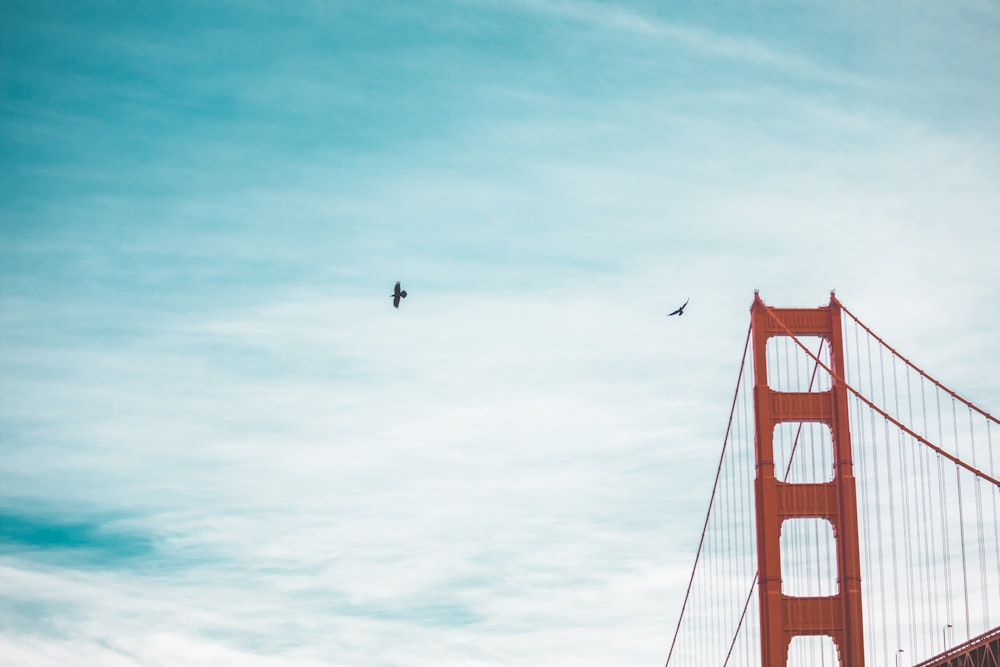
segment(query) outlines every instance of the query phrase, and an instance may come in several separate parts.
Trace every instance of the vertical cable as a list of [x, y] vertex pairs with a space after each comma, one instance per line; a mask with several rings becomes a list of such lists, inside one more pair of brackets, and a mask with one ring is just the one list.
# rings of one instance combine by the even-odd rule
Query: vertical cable
[[[669, 666], [684, 619], [691, 591], [694, 583], [701, 554], [712, 513], [712, 509], [724, 460], [733, 422], [733, 416], [737, 405], [749, 347], [752, 329], [748, 328], [744, 349], [726, 431], [723, 441], [723, 445], [707, 512], [693, 566], [678, 620], [665, 665]], [[696, 623], [698, 617], [694, 616]]]
[[[928, 655], [930, 632], [933, 625], [931, 608], [928, 593], [928, 565], [929, 551], [926, 530], [928, 517], [925, 511], [926, 483], [922, 473], [925, 450], [916, 442], [911, 442], [911, 469], [913, 476], [913, 487], [915, 494], [912, 498], [915, 535], [914, 533], [915, 564], [914, 581], [916, 585], [915, 598], [921, 611], [920, 616], [921, 627], [917, 627], [917, 636], [921, 638], [922, 655]], [[907, 369], [907, 391], [910, 415], [910, 423], [913, 423], [913, 415], [911, 386], [909, 380], [909, 369]]]
[[[897, 438], [900, 467], [900, 499], [902, 508], [903, 522], [902, 526], [903, 540], [902, 550], [905, 563], [905, 595], [907, 602], [907, 612], [910, 635], [909, 648], [911, 652], [916, 648], [916, 610], [914, 602], [914, 590], [911, 529], [910, 512], [910, 503], [907, 497], [908, 487], [907, 483], [911, 476], [907, 462], [905, 440], [902, 432], [898, 432]], [[897, 358], [892, 356], [892, 387], [895, 415], [901, 415], [899, 400], [900, 396], [897, 373]]]
[[[718, 556], [718, 518], [722, 511], [716, 511], [713, 515], [713, 520], [710, 525], [709, 540], [709, 556], [708, 561], [710, 576], [708, 581], [707, 608], [707, 628], [709, 637], [706, 641], [706, 651], [704, 655], [711, 656], [715, 646], [713, 638], [718, 637], [718, 600], [719, 564], [720, 560]], [[720, 487], [723, 491], [719, 499], [724, 503], [724, 476], [720, 481]], [[717, 506], [717, 510], [723, 509]]]
[[925, 557], [923, 561], [923, 571], [917, 580], [923, 582], [924, 596], [924, 603], [928, 612], [927, 622], [931, 625], [932, 629], [942, 627], [940, 610], [937, 603], [937, 589], [939, 577], [934, 573], [934, 559], [937, 552], [937, 546], [934, 542], [934, 506], [930, 501], [932, 487], [929, 480], [928, 461], [932, 454], [926, 450], [920, 450], [920, 485], [917, 492], [920, 498], [920, 512], [922, 519], [920, 526], [923, 537]]
[[[881, 623], [884, 647], [889, 647], [888, 634], [888, 620], [886, 616], [886, 590], [885, 553], [882, 541], [884, 533], [882, 523], [882, 511], [875, 511], [876, 527], [876, 537], [879, 577], [880, 608], [882, 613]], [[872, 435], [872, 449], [874, 496], [877, 506], [881, 509], [882, 497], [880, 478], [881, 480], [876, 432], [876, 412], [869, 410]], [[875, 396], [875, 390], [873, 356], [871, 350], [871, 337], [866, 338], [869, 379], [873, 400]]]
[[[870, 493], [869, 458], [867, 440], [864, 434], [864, 424], [859, 403], [856, 397], [852, 397], [856, 407], [853, 412], [857, 415], [851, 418], [856, 420], [853, 431], [855, 435], [855, 445], [857, 449], [857, 459], [860, 472], [856, 477], [861, 491], [859, 495], [861, 512], [861, 527], [864, 558], [863, 563], [863, 581], [867, 590], [862, 598], [865, 608], [865, 617], [874, 618], [871, 609], [874, 597], [869, 595], [873, 580], [873, 566], [871, 553], [872, 541], [870, 507], [873, 503]], [[873, 639], [870, 622], [865, 624], [865, 644], [870, 654], [873, 644]]]
[[[996, 555], [995, 572], [1000, 572], [1000, 521], [998, 521], [998, 517], [997, 498], [998, 494], [995, 489], [991, 494], [994, 522], [993, 529], [995, 551]], [[996, 475], [996, 469], [994, 465], [994, 458], [992, 440], [992, 424], [986, 419], [987, 449], [991, 475]], [[1000, 576], [995, 577], [998, 588], [996, 599], [1000, 599]]]
[[[921, 473], [926, 485], [925, 491], [921, 496], [924, 503], [926, 537], [928, 558], [928, 569], [925, 574], [928, 585], [928, 607], [933, 610], [935, 629], [945, 625], [940, 613], [942, 598], [940, 590], [944, 577], [936, 572], [935, 565], [941, 552], [937, 543], [933, 517], [934, 508], [930, 500], [931, 483], [930, 478], [931, 474], [928, 459], [930, 455], [925, 455], [921, 460]], [[926, 392], [925, 391], [926, 383], [922, 377], [919, 379], [920, 393], [920, 402], [923, 425], [923, 432], [930, 438], [930, 429], [928, 421]]]
[[[895, 616], [896, 636], [896, 646], [899, 647], [902, 641], [901, 618], [902, 608], [900, 602], [896, 536], [895, 501], [896, 490], [892, 472], [895, 466], [889, 442], [890, 438], [889, 422], [883, 418], [886, 450], [887, 469], [887, 482], [889, 494], [889, 502], [890, 546], [893, 586], [893, 596], [896, 612]], [[879, 363], [883, 404], [885, 403], [886, 394], [884, 360], [881, 346], [879, 352]]]
[[[741, 405], [737, 405], [735, 424], [736, 432], [736, 442], [739, 446], [734, 450], [736, 455], [734, 466], [736, 473], [736, 493], [739, 508], [738, 515], [734, 517], [734, 538], [736, 543], [735, 550], [739, 557], [734, 561], [733, 582], [744, 580], [743, 570], [747, 559], [746, 544], [744, 539], [743, 520], [750, 508], [745, 506], [743, 464], [743, 454], [745, 438], [743, 427], [743, 413]], [[733, 643], [730, 648], [730, 655], [738, 638], [740, 630], [740, 623], [737, 619], [733, 633]], [[734, 600], [739, 600], [739, 591], [734, 587]]]
[[[755, 431], [753, 411], [747, 404], [744, 411], [746, 421], [747, 445], [745, 451], [747, 478], [746, 476], [747, 490], [746, 496], [752, 508], [754, 489], [753, 477], [755, 468], [754, 437]], [[759, 605], [754, 605], [751, 609], [750, 619], [753, 623], [745, 633], [746, 659], [748, 665], [760, 655], [760, 612]], [[759, 594], [759, 583], [757, 575], [758, 567], [756, 547], [756, 513], [752, 510], [748, 513], [751, 520], [747, 522], [747, 542], [752, 558], [750, 562], [753, 572], [749, 595], [753, 596]], [[748, 387], [744, 400], [745, 404], [750, 403], [751, 385], [750, 377], [745, 380]]]
[[[939, 454], [937, 455], [938, 471], [939, 501], [941, 509], [941, 525], [942, 543], [944, 563], [946, 596], [944, 601], [947, 606], [947, 620], [949, 625], [954, 625], [954, 603], [951, 560], [950, 539], [950, 531], [948, 527], [948, 495], [946, 491], [946, 482], [943, 457]], [[936, 390], [935, 395], [936, 399], [938, 432], [938, 442], [944, 443], [942, 410], [940, 402], [941, 392]]]
[[[961, 555], [963, 582], [963, 590], [965, 606], [966, 637], [972, 637], [971, 626], [969, 592], [965, 532], [964, 504], [963, 500], [960, 469], [956, 464], [956, 480], [959, 514], [959, 520]], [[960, 456], [958, 430], [958, 422], [956, 412], [956, 400], [952, 398], [952, 418], [956, 452], [956, 456]]]
[[[980, 586], [983, 602], [983, 612], [985, 616], [985, 627], [991, 627], [989, 622], [990, 614], [988, 596], [985, 589], [987, 581], [985, 531], [983, 519], [983, 508], [981, 478], [975, 477], [974, 484], [977, 531], [977, 549], [980, 565]], [[969, 408], [969, 433], [972, 462], [974, 467], [978, 467], [977, 462], [973, 411]]]
[[[749, 388], [745, 387], [742, 404], [743, 426], [745, 445], [742, 450], [744, 461], [740, 468], [745, 471], [742, 477], [744, 487], [742, 495], [745, 501], [752, 498], [752, 483], [749, 478], [749, 474], [754, 470], [753, 459], [753, 427], [751, 423], [751, 410], [747, 403], [750, 392]], [[748, 578], [750, 568], [755, 572], [747, 599], [747, 605], [755, 593], [757, 576], [756, 552], [754, 548], [754, 529], [755, 513], [751, 507], [752, 501], [748, 506], [747, 516], [751, 519], [745, 522], [743, 536], [745, 547], [745, 552], [749, 555], [745, 560], [747, 571], [743, 573], [742, 581]], [[743, 661], [745, 665], [749, 665], [752, 648], [751, 633], [747, 627], [744, 614], [738, 623], [737, 633], [742, 630], [743, 638]], [[745, 382], [749, 385], [749, 376]]]
[[733, 563], [735, 556], [735, 541], [734, 537], [736, 506], [736, 481], [733, 463], [734, 450], [730, 450], [728, 455], [727, 476], [727, 490], [724, 517], [725, 533], [724, 551], [726, 555], [724, 573], [724, 577], [727, 584], [724, 589], [725, 594], [723, 603], [726, 622], [719, 637], [726, 637], [732, 630], [729, 615], [733, 613], [736, 602], [731, 593], [733, 588], [727, 583], [735, 580], [733, 570]]
[[[874, 579], [872, 552], [871, 508], [876, 503], [871, 491], [871, 482], [873, 475], [869, 474], [870, 464], [869, 441], [865, 433], [864, 412], [861, 402], [856, 396], [852, 395], [855, 407], [851, 414], [855, 424], [852, 430], [856, 434], [854, 444], [857, 450], [859, 465], [861, 473], [858, 477], [861, 490], [860, 506], [862, 511], [862, 524], [864, 551], [864, 564], [863, 581], [867, 590], [871, 592]], [[856, 382], [863, 387], [863, 379], [861, 346], [858, 324], [853, 322], [854, 346], [853, 357], [856, 367]], [[871, 657], [875, 644], [875, 634], [872, 622], [865, 624], [865, 639], [866, 653]], [[871, 611], [874, 605], [875, 597], [867, 592], [862, 597], [866, 618], [874, 619], [876, 615]]]
[[[982, 415], [987, 421], [986, 439], [991, 438], [991, 426], [1000, 423], [995, 417], [964, 399], [929, 376], [883, 342], [884, 346], [928, 382], [936, 387], [936, 394], [944, 393], [952, 397], [952, 428], [954, 432], [956, 452], [947, 452], [918, 436], [919, 441], [938, 452], [938, 482], [943, 481], [943, 459], [947, 459], [957, 466], [953, 482], [938, 485], [942, 502], [937, 504], [938, 513], [929, 515], [929, 520], [942, 522], [942, 531], [928, 531], [933, 548], [939, 535], [941, 551], [934, 548], [928, 558], [943, 554], [944, 581], [935, 581], [935, 590], [939, 592], [942, 582], [947, 590], [953, 576], [957, 576], [958, 566], [962, 571], [962, 599], [966, 608], [966, 636], [977, 633], [982, 629], [980, 623], [992, 625], [996, 610], [990, 600], [997, 600], [996, 592], [988, 593], [999, 579], [993, 575], [1000, 570], [1000, 544], [997, 540], [996, 526], [988, 526], [989, 522], [1000, 526], [1000, 515], [995, 509], [998, 484], [991, 461], [989, 473], [982, 473], [975, 458], [981, 455], [982, 434], [976, 433], [976, 421], [972, 412]], [[961, 449], [965, 444], [964, 427], [960, 428], [955, 407], [956, 401], [966, 406], [970, 412], [969, 442], [972, 465], [961, 459]], [[953, 495], [958, 504], [958, 545], [954, 545], [946, 527], [956, 519], [946, 508]], [[953, 618], [951, 605], [958, 602], [958, 596], [947, 596], [936, 607], [949, 610], [948, 616]], [[971, 490], [963, 480], [962, 468], [974, 474]], [[961, 552], [961, 562], [952, 567], [948, 553]], [[990, 501], [986, 502], [983, 489], [984, 480], [990, 483]], [[881, 340], [848, 311], [843, 310], [876, 339]], [[917, 459], [922, 474], [926, 461], [933, 467], [933, 462], [925, 459]], [[965, 510], [970, 502], [974, 504], [975, 519], [971, 511], [966, 518]], [[922, 513], [922, 508], [911, 505], [916, 517]], [[930, 484], [929, 476], [922, 475], [923, 483]], [[970, 560], [974, 558], [978, 559], [978, 569]], [[996, 560], [992, 561], [991, 549], [996, 552]], [[976, 540], [974, 544], [970, 541], [974, 535]], [[918, 531], [923, 524], [917, 522]]]

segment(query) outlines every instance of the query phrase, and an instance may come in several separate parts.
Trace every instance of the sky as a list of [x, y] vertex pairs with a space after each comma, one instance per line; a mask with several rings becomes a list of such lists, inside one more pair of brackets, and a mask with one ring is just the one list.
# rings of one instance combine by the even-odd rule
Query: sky
[[[497, 0], [218, 2], [0, 0], [0, 652], [13, 665], [469, 666], [658, 665], [665, 657], [687, 583], [736, 384], [754, 291], [779, 308], [823, 306], [831, 292], [901, 353], [986, 410], [1000, 412], [1000, 39], [1000, 5], [991, 0], [842, 2]], [[396, 310], [389, 296], [397, 279], [410, 294]], [[683, 317], [665, 316], [689, 298]]]

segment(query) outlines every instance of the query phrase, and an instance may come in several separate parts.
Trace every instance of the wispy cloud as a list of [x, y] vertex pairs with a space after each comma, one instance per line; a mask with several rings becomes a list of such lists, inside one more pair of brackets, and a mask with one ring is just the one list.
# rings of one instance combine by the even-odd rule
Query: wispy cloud
[[[995, 302], [996, 129], [992, 121], [945, 124], [899, 95], [925, 86], [880, 60], [854, 67], [840, 38], [868, 48], [889, 35], [882, 27], [821, 29], [827, 9], [802, 8], [803, 39], [787, 40], [758, 25], [735, 27], [719, 14], [675, 14], [633, 4], [461, 2], [383, 11], [315, 3], [280, 12], [221, 5], [184, 14], [159, 7], [63, 18], [17, 15], [22, 34], [40, 38], [5, 59], [1, 166], [10, 174], [0, 210], [0, 439], [3, 443], [0, 578], [0, 653], [24, 664], [216, 664], [433, 665], [637, 664], [662, 662], [705, 507], [756, 286], [774, 304], [822, 303], [830, 288], [902, 349], [985, 397], [994, 396], [995, 316], [980, 304]], [[957, 63], [980, 63], [975, 39], [954, 52]], [[397, 278], [411, 293], [397, 311], [388, 298]], [[946, 303], [949, 317], [926, 317], [927, 303]], [[965, 99], [988, 99], [992, 84], [985, 81]], [[683, 319], [664, 315], [689, 296]]]
[[625, 5], [573, 0], [561, 0], [554, 2], [538, 2], [534, 0], [520, 0], [512, 4], [536, 13], [564, 19], [603, 35], [617, 31], [625, 38], [638, 38], [668, 43], [693, 56], [702, 56], [721, 59], [742, 67], [749, 66], [764, 69], [771, 73], [777, 72], [860, 88], [870, 87], [872, 82], [860, 75], [843, 71], [831, 63], [821, 63], [793, 50], [775, 48], [761, 40], [737, 33], [710, 29], [689, 21], [664, 19], [653, 13], [634, 10]]

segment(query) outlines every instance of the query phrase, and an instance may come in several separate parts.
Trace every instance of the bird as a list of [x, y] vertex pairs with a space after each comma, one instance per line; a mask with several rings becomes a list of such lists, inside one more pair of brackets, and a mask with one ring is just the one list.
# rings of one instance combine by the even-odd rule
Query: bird
[[400, 280], [395, 283], [393, 294], [389, 295], [393, 298], [393, 306], [398, 309], [401, 298], [407, 298], [407, 292], [401, 289]]
[[676, 315], [681, 316], [684, 314], [684, 310], [687, 305], [689, 298], [688, 298], [683, 305], [676, 309], [672, 312], [667, 315], [670, 316]]

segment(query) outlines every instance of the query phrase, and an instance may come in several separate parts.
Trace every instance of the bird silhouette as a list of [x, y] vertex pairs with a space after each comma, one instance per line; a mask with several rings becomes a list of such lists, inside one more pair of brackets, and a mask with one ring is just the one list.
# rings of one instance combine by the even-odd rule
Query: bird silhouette
[[407, 292], [401, 289], [400, 281], [395, 282], [394, 292], [390, 295], [393, 300], [393, 306], [398, 309], [401, 298], [407, 298]]
[[667, 315], [670, 316], [676, 315], [681, 316], [684, 314], [684, 310], [687, 305], [689, 298], [688, 298], [683, 305], [678, 308], [672, 312]]

